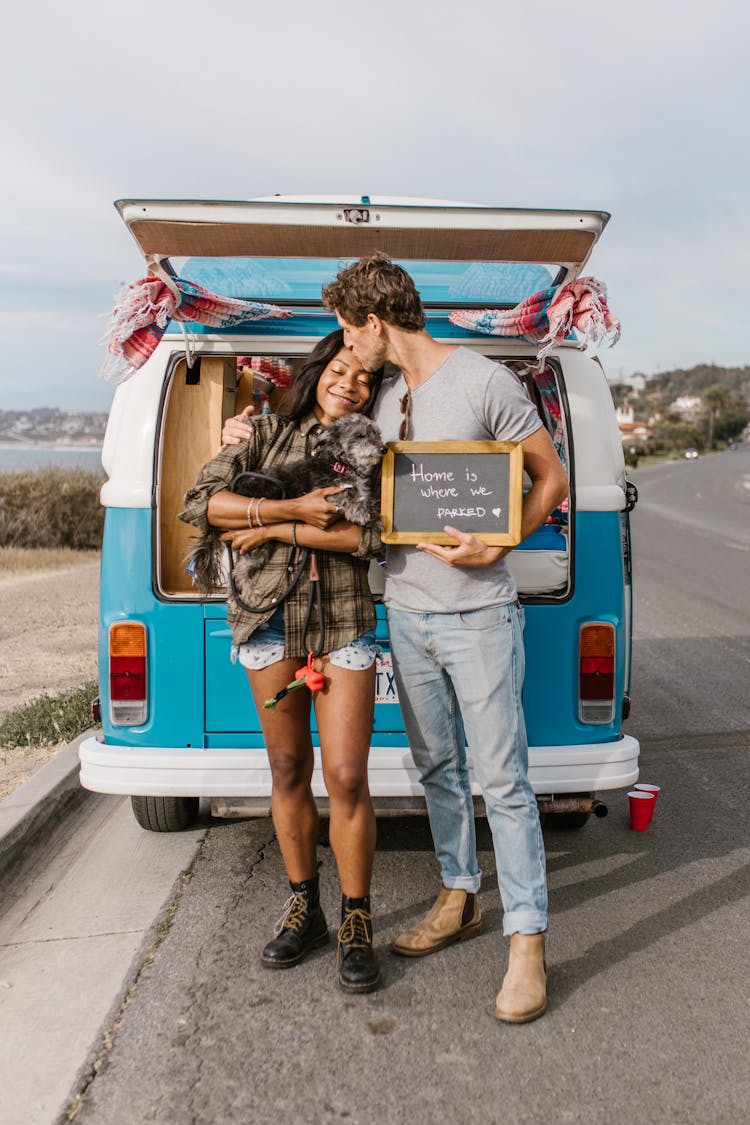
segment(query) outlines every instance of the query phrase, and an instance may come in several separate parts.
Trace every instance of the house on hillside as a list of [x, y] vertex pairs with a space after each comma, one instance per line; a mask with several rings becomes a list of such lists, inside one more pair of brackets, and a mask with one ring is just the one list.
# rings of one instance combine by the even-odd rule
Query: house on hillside
[[644, 391], [648, 380], [648, 377], [640, 373], [636, 373], [628, 376], [622, 376], [612, 380], [611, 381], [627, 385], [636, 393], [640, 393]]
[[694, 421], [698, 420], [701, 416], [703, 412], [703, 405], [700, 397], [692, 395], [683, 395], [674, 400], [670, 407], [671, 411], [679, 415], [685, 420]]
[[616, 416], [622, 442], [626, 447], [647, 445], [652, 436], [652, 430], [646, 422], [636, 419], [633, 404], [626, 402], [616, 407]]
[[652, 429], [644, 422], [640, 421], [636, 422], [623, 422], [619, 423], [619, 430], [623, 444], [628, 445], [644, 445], [648, 443], [653, 435]]

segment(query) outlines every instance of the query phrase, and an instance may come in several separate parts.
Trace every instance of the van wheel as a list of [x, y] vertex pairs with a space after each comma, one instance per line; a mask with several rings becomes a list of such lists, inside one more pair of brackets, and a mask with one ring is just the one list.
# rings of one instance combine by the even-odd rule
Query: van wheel
[[553, 830], [577, 830], [583, 828], [589, 820], [591, 814], [586, 812], [574, 812], [570, 813], [544, 813], [541, 818], [543, 827]]
[[166, 797], [132, 796], [131, 801], [133, 813], [138, 824], [146, 830], [157, 832], [171, 832], [184, 830], [194, 822], [198, 815], [200, 800], [196, 797]]

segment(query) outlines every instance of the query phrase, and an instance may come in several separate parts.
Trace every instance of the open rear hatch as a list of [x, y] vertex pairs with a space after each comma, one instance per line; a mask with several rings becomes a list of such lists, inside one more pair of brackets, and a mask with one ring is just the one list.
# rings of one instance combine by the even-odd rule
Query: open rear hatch
[[[454, 307], [514, 304], [538, 288], [565, 283], [580, 273], [610, 216], [606, 212], [492, 208], [458, 204], [435, 204], [365, 198], [294, 201], [282, 199], [250, 201], [120, 200], [115, 205], [147, 261], [159, 261], [178, 274], [183, 260], [191, 258], [190, 279], [206, 284], [209, 264], [213, 286], [224, 295], [320, 305], [320, 286], [330, 281], [344, 262], [379, 249], [404, 265], [413, 275], [427, 307], [449, 303]], [[253, 260], [238, 271], [236, 259]], [[205, 260], [203, 270], [195, 259]], [[223, 260], [225, 284], [221, 286]]]

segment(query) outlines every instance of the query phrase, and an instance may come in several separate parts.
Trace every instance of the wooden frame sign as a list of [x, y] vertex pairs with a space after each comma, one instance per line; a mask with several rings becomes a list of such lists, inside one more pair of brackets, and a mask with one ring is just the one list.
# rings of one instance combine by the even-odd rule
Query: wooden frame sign
[[489, 545], [517, 545], [521, 539], [521, 524], [523, 473], [523, 449], [518, 442], [481, 441], [390, 442], [383, 461], [382, 476], [381, 513], [384, 531], [382, 538], [386, 544], [414, 544], [425, 542], [455, 546], [456, 540], [443, 531], [445, 524], [473, 534]]

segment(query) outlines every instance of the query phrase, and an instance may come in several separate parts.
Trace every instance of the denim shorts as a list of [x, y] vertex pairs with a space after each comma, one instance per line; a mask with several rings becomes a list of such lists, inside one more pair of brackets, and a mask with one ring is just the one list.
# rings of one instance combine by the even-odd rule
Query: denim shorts
[[[284, 611], [283, 606], [277, 609], [265, 625], [255, 631], [247, 641], [232, 648], [232, 661], [239, 660], [242, 666], [250, 670], [261, 670], [283, 659], [285, 654], [285, 626]], [[375, 632], [369, 629], [352, 641], [328, 654], [329, 662], [336, 666], [353, 670], [366, 670], [372, 666], [381, 648], [375, 644]]]

